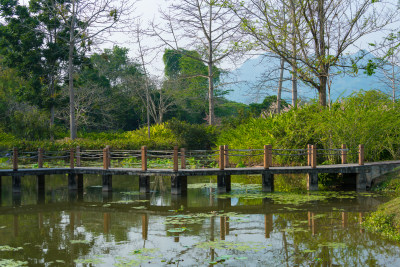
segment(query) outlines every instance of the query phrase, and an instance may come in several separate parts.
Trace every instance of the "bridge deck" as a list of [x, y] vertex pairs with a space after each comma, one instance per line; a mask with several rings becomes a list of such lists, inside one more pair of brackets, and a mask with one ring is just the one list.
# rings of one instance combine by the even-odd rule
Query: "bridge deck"
[[271, 167], [267, 170], [262, 167], [234, 168], [227, 168], [223, 170], [215, 169], [181, 169], [177, 171], [174, 171], [170, 169], [151, 169], [144, 171], [138, 168], [111, 168], [107, 170], [102, 168], [90, 167], [78, 167], [73, 169], [67, 168], [49, 168], [27, 169], [19, 169], [17, 172], [9, 169], [0, 170], [0, 176], [19, 176], [42, 175], [65, 174], [87, 174], [110, 175], [129, 175], [152, 176], [170, 176], [174, 177], [179, 176], [200, 176], [223, 175], [254, 175], [267, 173], [276, 174], [293, 174], [326, 173], [358, 173], [362, 172], [366, 173], [370, 172], [372, 166], [400, 165], [400, 161], [385, 161], [383, 162], [364, 163], [366, 165], [350, 164], [320, 165], [315, 168], [308, 166]]

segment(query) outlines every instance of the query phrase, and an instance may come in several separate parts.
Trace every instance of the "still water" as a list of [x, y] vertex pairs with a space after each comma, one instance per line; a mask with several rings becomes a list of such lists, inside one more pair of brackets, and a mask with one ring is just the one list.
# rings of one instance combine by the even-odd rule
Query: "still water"
[[35, 177], [22, 177], [22, 195], [10, 195], [11, 178], [3, 177], [0, 211], [0, 266], [210, 266], [214, 265], [221, 266], [400, 266], [400, 245], [383, 239], [362, 229], [362, 222], [365, 215], [387, 200], [384, 196], [370, 193], [342, 192], [327, 192], [295, 194], [291, 193], [261, 193], [259, 184], [233, 184], [231, 194], [216, 194], [214, 179], [202, 177], [190, 178], [187, 197], [171, 196], [169, 179], [160, 177], [152, 179], [152, 193], [143, 195], [138, 194], [138, 177], [117, 176], [113, 178], [114, 193], [106, 194], [101, 193], [101, 176], [84, 176], [84, 192], [68, 193], [65, 176], [48, 176], [46, 180], [45, 196], [37, 196]]

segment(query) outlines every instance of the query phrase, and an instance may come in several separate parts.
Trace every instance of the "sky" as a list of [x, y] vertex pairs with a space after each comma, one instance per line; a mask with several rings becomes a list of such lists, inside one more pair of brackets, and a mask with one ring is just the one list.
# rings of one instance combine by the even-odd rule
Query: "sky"
[[[141, 27], [145, 28], [149, 26], [150, 21], [154, 19], [155, 21], [159, 20], [159, 8], [165, 9], [169, 3], [175, 2], [172, 0], [131, 0], [136, 2], [135, 7], [135, 11], [133, 15], [141, 18]], [[114, 33], [110, 39], [117, 42], [118, 45], [129, 49], [129, 56], [134, 60], [140, 62], [138, 55], [138, 46], [134, 41], [134, 37], [128, 34]], [[151, 62], [147, 67], [148, 72], [153, 75], [161, 78], [163, 75], [163, 70], [164, 66], [162, 60], [162, 50], [157, 54], [153, 53], [147, 54], [145, 60]], [[377, 36], [377, 34], [373, 34], [365, 38], [369, 40], [363, 40], [363, 43], [367, 43], [373, 40], [378, 40], [382, 38], [381, 36]], [[142, 45], [147, 46], [153, 46], [156, 41], [154, 39], [144, 38]], [[105, 43], [99, 46], [99, 50], [95, 51], [96, 53], [105, 48], [112, 48], [113, 42]], [[28, 4], [29, 0], [20, 0], [20, 3]], [[222, 68], [227, 69], [232, 69], [232, 66], [226, 66], [222, 65]], [[358, 51], [348, 51], [353, 53]]]

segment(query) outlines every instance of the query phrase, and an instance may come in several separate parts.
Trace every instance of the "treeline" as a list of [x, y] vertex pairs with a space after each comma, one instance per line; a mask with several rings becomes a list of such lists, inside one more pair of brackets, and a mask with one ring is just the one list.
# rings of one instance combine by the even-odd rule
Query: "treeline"
[[[101, 53], [95, 53], [84, 59], [79, 66], [75, 66], [78, 70], [74, 78], [75, 84], [75, 115], [78, 128], [83, 133], [115, 130], [126, 131], [138, 129], [147, 123], [146, 108], [149, 104], [150, 124], [159, 124], [174, 118], [196, 124], [205, 123], [207, 114], [207, 79], [199, 77], [189, 78], [192, 73], [206, 70], [204, 64], [192, 64], [190, 58], [184, 56], [171, 58], [168, 49], [163, 56], [166, 64], [166, 79], [159, 85], [157, 80], [145, 74], [140, 64], [129, 58], [127, 48], [115, 46], [111, 49], [106, 49]], [[68, 136], [69, 112], [69, 97], [67, 85], [65, 81], [66, 77], [58, 77], [51, 96], [46, 94], [48, 90], [47, 85], [39, 74], [37, 84], [20, 74], [22, 70], [8, 66], [4, 57], [0, 57], [0, 111], [3, 115], [0, 119], [0, 129], [21, 138], [33, 140], [48, 139], [52, 137], [58, 139]], [[242, 109], [246, 109], [246, 105], [226, 100], [221, 92], [216, 89], [216, 113], [219, 118], [234, 116]], [[217, 83], [220, 76], [215, 77]]]
[[[291, 106], [299, 104], [297, 93], [297, 82], [301, 81], [317, 91], [320, 105], [327, 107], [332, 77], [345, 73], [357, 74], [360, 69], [371, 75], [382, 66], [394, 66], [398, 52], [399, 36], [393, 32], [381, 41], [365, 44], [382, 53], [375, 61], [371, 60], [364, 66], [360, 66], [360, 57], [349, 62], [344, 56], [352, 46], [368, 34], [390, 30], [390, 26], [398, 20], [398, 9], [395, 3], [365, 0], [349, 1], [330, 0], [318, 1], [288, 1], [263, 0], [258, 4], [233, 0], [197, 1], [180, 0], [171, 2], [167, 11], [161, 12], [159, 21], [153, 23], [151, 27], [144, 29], [143, 24], [133, 18], [136, 0], [107, 1], [85, 0], [33, 0], [22, 2], [15, 0], [3, 0], [0, 6], [0, 109], [1, 113], [0, 128], [21, 138], [38, 139], [45, 138], [56, 139], [66, 136], [67, 130], [71, 139], [77, 138], [78, 129], [82, 132], [137, 129], [146, 124], [159, 124], [174, 118], [191, 123], [206, 123], [217, 126], [227, 117], [240, 114], [247, 107], [226, 100], [221, 79], [221, 64], [240, 62], [244, 55], [256, 52], [280, 58], [279, 77], [271, 77], [270, 81], [276, 81], [278, 111], [281, 104], [285, 68], [291, 70], [292, 92]], [[122, 32], [139, 46], [136, 58], [130, 58], [126, 48], [116, 46], [93, 54], [93, 49], [117, 31]], [[145, 59], [152, 51], [144, 47], [144, 38], [163, 59], [165, 66], [164, 77], [155, 79], [148, 71], [150, 62]], [[396, 82], [392, 82], [395, 100]], [[389, 81], [396, 80], [392, 71]]]
[[[258, 114], [249, 107], [241, 110], [239, 115], [223, 121], [220, 126], [211, 126], [204, 124], [192, 124], [175, 119], [151, 127], [151, 139], [148, 139], [146, 126], [134, 131], [99, 133], [80, 133], [77, 140], [64, 139], [51, 142], [49, 140], [35, 141], [22, 140], [10, 134], [0, 132], [0, 148], [4, 150], [16, 146], [25, 151], [35, 151], [39, 146], [48, 150], [60, 150], [80, 146], [85, 149], [98, 149], [108, 145], [113, 149], [140, 149], [141, 145], [146, 145], [151, 149], [172, 149], [175, 145], [189, 149], [214, 149], [220, 145], [228, 145], [233, 149], [259, 149], [268, 143], [276, 149], [305, 149], [308, 144], [315, 144], [320, 149], [339, 149], [343, 143], [349, 148], [348, 157], [349, 162], [356, 162], [358, 157], [357, 151], [359, 143], [365, 145], [365, 161], [391, 160], [400, 158], [400, 101], [393, 103], [390, 97], [378, 91], [370, 91], [361, 91], [332, 105], [330, 109], [322, 107], [317, 103], [308, 103], [279, 114], [268, 113]], [[306, 162], [306, 156], [275, 156], [274, 163], [285, 164], [302, 163]], [[341, 157], [329, 154], [318, 158], [318, 164], [339, 163]], [[249, 163], [244, 162], [245, 158], [231, 157], [231, 162], [240, 165]], [[270, 97], [271, 101], [277, 98]]]

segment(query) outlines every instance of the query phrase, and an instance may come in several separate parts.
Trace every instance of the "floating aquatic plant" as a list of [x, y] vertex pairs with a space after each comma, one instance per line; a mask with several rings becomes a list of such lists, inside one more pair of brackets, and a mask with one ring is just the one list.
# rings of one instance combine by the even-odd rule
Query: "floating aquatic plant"
[[78, 264], [80, 263], [81, 264], [101, 264], [105, 262], [98, 257], [94, 257], [96, 258], [79, 259], [75, 260], [74, 262]]
[[91, 242], [87, 240], [70, 240], [70, 243], [73, 244], [88, 244]]
[[28, 262], [26, 261], [18, 261], [11, 259], [0, 259], [0, 267], [13, 267], [24, 266], [28, 266]]
[[24, 249], [21, 247], [16, 247], [16, 248], [8, 246], [9, 245], [4, 245], [6, 246], [0, 246], [0, 251], [4, 252], [7, 251], [7, 252], [12, 251], [18, 251]]
[[209, 249], [224, 249], [242, 251], [254, 251], [256, 252], [266, 248], [263, 243], [259, 242], [233, 242], [222, 240], [218, 240], [216, 241], [210, 241], [202, 242], [195, 244], [196, 248]]
[[132, 207], [132, 208], [135, 209], [142, 210], [147, 208], [144, 206], [140, 206], [136, 207]]

